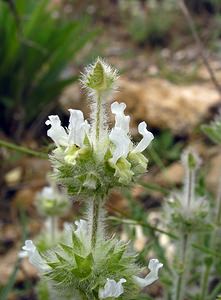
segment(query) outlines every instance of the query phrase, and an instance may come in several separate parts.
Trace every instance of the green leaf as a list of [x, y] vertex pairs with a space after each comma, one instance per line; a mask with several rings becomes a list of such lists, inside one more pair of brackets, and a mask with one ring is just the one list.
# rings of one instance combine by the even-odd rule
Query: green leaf
[[217, 126], [203, 125], [201, 127], [202, 130], [214, 143], [221, 144], [221, 123], [220, 125], [216, 127]]

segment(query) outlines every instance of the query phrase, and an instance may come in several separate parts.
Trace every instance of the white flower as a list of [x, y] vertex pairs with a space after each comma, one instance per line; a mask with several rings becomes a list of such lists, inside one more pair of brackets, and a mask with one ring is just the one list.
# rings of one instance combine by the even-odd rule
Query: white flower
[[88, 226], [87, 221], [86, 221], [82, 219], [78, 220], [80, 221], [75, 221], [75, 226], [76, 224], [77, 228], [74, 232], [78, 237], [79, 238], [82, 240], [86, 237], [84, 236], [87, 236], [88, 232]]
[[111, 141], [115, 146], [115, 148], [112, 155], [114, 156], [111, 158], [111, 162], [115, 164], [118, 160], [118, 159], [122, 157], [126, 158], [129, 152], [131, 142], [125, 131], [118, 127], [114, 127], [111, 132], [109, 136], [109, 137]]
[[[111, 162], [115, 164], [119, 158], [123, 157], [126, 158], [130, 150], [132, 143], [128, 135], [129, 131], [129, 127], [130, 117], [125, 115], [124, 111], [127, 105], [124, 103], [113, 102], [111, 106], [111, 110], [114, 115], [115, 113], [115, 126], [112, 130], [109, 136], [110, 140], [116, 146], [113, 152], [113, 156]], [[138, 130], [141, 135], [143, 135], [142, 139], [132, 151], [133, 152], [143, 152], [148, 146], [153, 139], [153, 134], [147, 130], [147, 126], [145, 122], [141, 122], [138, 126]]]
[[111, 298], [117, 298], [124, 292], [124, 288], [123, 288], [122, 284], [126, 282], [126, 279], [122, 278], [117, 283], [115, 280], [107, 278], [107, 281], [104, 287], [99, 289], [99, 297], [100, 299]]
[[67, 146], [68, 144], [68, 136], [66, 130], [61, 126], [61, 122], [59, 117], [56, 115], [50, 115], [48, 118], [50, 119], [45, 122], [46, 125], [51, 125], [51, 128], [47, 131], [47, 135], [54, 141], [57, 147], [62, 146]]
[[86, 133], [88, 133], [90, 127], [87, 121], [84, 121], [83, 113], [79, 110], [77, 110], [69, 109], [70, 115], [69, 121], [69, 125], [67, 130], [65, 129], [61, 126], [61, 122], [58, 116], [56, 115], [52, 115], [48, 117], [50, 119], [45, 122], [46, 125], [51, 125], [51, 128], [47, 131], [47, 135], [54, 141], [57, 147], [62, 146], [66, 146], [64, 147], [75, 145], [82, 147], [83, 145], [84, 138]]
[[130, 149], [131, 141], [129, 137], [128, 138], [129, 127], [130, 117], [124, 115], [124, 111], [126, 107], [126, 103], [122, 103], [114, 102], [111, 106], [111, 110], [114, 115], [115, 113], [115, 126], [112, 130], [109, 136], [109, 137], [111, 141], [115, 146], [115, 148], [113, 152], [113, 156], [111, 160], [111, 162], [115, 164], [119, 158], [123, 157], [126, 158], [128, 154]]
[[145, 278], [141, 278], [136, 276], [133, 276], [133, 278], [136, 284], [141, 288], [143, 288], [151, 284], [159, 278], [158, 275], [158, 273], [159, 269], [163, 267], [163, 264], [158, 261], [160, 260], [156, 259], [151, 259], [149, 262], [149, 263], [148, 267], [150, 271]]
[[146, 122], [142, 121], [138, 126], [138, 131], [143, 137], [142, 139], [137, 145], [134, 149], [133, 151], [136, 152], [143, 152], [149, 145], [154, 138], [153, 134], [149, 131], [147, 130], [147, 126]]
[[39, 197], [40, 197], [48, 199], [54, 199], [55, 197], [54, 191], [52, 187], [48, 186], [46, 186], [46, 188], [45, 186], [39, 194], [38, 193]]
[[44, 272], [49, 270], [49, 268], [43, 260], [38, 251], [32, 240], [27, 240], [26, 239], [25, 244], [22, 248], [23, 251], [20, 252], [19, 255], [20, 258], [27, 257], [29, 258], [29, 262], [39, 270], [37, 271]]
[[122, 129], [127, 135], [129, 131], [129, 126], [130, 118], [129, 116], [125, 116], [124, 111], [126, 107], [126, 105], [127, 104], [123, 103], [114, 102], [113, 104], [112, 102], [111, 109], [112, 113], [115, 114], [115, 128], [117, 127]]
[[68, 144], [71, 145], [76, 145], [82, 148], [85, 135], [85, 133], [87, 133], [89, 129], [89, 123], [88, 125], [87, 121], [84, 121], [84, 117], [82, 111], [79, 110], [69, 109], [70, 115], [69, 123], [68, 130], [69, 128]]

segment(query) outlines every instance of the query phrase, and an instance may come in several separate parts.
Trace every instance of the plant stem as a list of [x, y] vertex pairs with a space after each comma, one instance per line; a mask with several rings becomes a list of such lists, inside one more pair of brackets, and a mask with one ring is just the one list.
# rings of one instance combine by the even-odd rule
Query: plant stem
[[37, 157], [44, 159], [48, 159], [48, 155], [45, 153], [35, 151], [22, 146], [18, 146], [18, 145], [1, 140], [0, 141], [0, 146], [6, 148], [29, 155]]
[[203, 275], [202, 278], [202, 282], [201, 297], [200, 299], [202, 300], [206, 300], [207, 299], [208, 283], [211, 267], [211, 265], [206, 265], [204, 269]]
[[100, 136], [100, 129], [102, 124], [100, 123], [102, 122], [101, 117], [102, 107], [101, 103], [102, 101], [101, 94], [98, 94], [97, 99], [97, 101], [96, 106], [97, 104], [96, 111], [96, 133], [95, 131], [96, 138], [96, 142], [98, 143]]
[[185, 289], [187, 278], [189, 271], [190, 253], [189, 253], [191, 249], [191, 244], [190, 242], [191, 238], [190, 234], [186, 233], [184, 233], [181, 239], [180, 244], [181, 260], [180, 262], [182, 266], [182, 271], [178, 274], [177, 279], [175, 283], [175, 292], [173, 300], [183, 300], [184, 296]]
[[216, 213], [217, 211], [216, 218], [216, 222], [217, 226], [219, 226], [221, 222], [221, 175], [220, 173], [219, 179], [217, 192], [216, 203]]
[[208, 297], [207, 300], [214, 300], [221, 291], [221, 283], [218, 283], [212, 292]]
[[90, 215], [91, 213], [91, 247], [94, 248], [95, 248], [97, 241], [98, 232], [101, 230], [102, 226], [102, 218], [101, 213], [102, 199], [99, 197], [94, 197], [92, 201], [91, 199], [92, 207]]
[[191, 199], [193, 199], [194, 191], [195, 184], [194, 179], [193, 171], [191, 170], [189, 170], [189, 183], [188, 187], [189, 185], [188, 196], [188, 207], [190, 207], [191, 203]]
[[186, 185], [186, 191], [185, 196], [186, 194], [186, 198], [185, 200], [188, 208], [190, 208], [192, 200], [194, 199], [195, 180], [195, 170], [194, 170], [189, 167], [188, 168], [186, 176], [186, 182], [185, 187]]
[[51, 239], [52, 243], [54, 242], [56, 238], [57, 222], [57, 218], [56, 216], [52, 216], [50, 217], [51, 225]]
[[156, 227], [151, 225], [148, 223], [146, 223], [131, 219], [126, 219], [122, 217], [124, 216], [119, 217], [113, 216], [109, 216], [108, 219], [112, 221], [116, 221], [123, 224], [140, 225], [140, 226], [148, 228], [154, 231], [156, 231], [169, 236], [174, 239], [178, 239], [179, 238], [175, 235], [162, 229]]
[[[209, 249], [214, 249], [216, 252], [216, 242], [217, 232], [218, 232], [220, 228], [221, 218], [221, 175], [220, 173], [218, 184], [216, 199], [215, 219], [215, 226], [216, 226], [211, 236], [209, 244]], [[204, 271], [202, 275], [201, 294], [201, 300], [203, 300], [207, 299], [208, 293], [209, 277], [212, 266], [215, 263], [213, 262], [212, 264], [208, 265], [205, 266]]]

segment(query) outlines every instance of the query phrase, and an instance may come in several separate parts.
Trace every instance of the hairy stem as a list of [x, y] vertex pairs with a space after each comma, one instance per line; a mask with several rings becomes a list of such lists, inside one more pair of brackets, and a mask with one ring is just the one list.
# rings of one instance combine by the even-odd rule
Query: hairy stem
[[221, 291], [221, 283], [218, 283], [214, 289], [211, 293], [207, 298], [209, 300], [214, 300]]
[[186, 178], [186, 203], [189, 208], [190, 208], [191, 203], [194, 197], [195, 180], [195, 170], [193, 170], [190, 168], [188, 168]]
[[216, 218], [216, 222], [217, 226], [219, 226], [221, 222], [221, 175], [220, 173], [219, 179], [217, 192], [216, 203], [216, 213], [217, 211]]
[[201, 292], [201, 297], [200, 299], [202, 300], [206, 300], [207, 298], [208, 288], [209, 274], [210, 276], [211, 265], [205, 265], [204, 270], [202, 275]]
[[[217, 193], [216, 198], [215, 217], [215, 226], [216, 226], [213, 232], [212, 233], [209, 244], [209, 249], [217, 250], [216, 249], [216, 240], [218, 232], [219, 232], [221, 220], [221, 174], [220, 174], [218, 182]], [[207, 299], [208, 295], [209, 277], [211, 270], [212, 267], [214, 263], [214, 259], [213, 258], [213, 263], [209, 265], [206, 265], [202, 274], [201, 285], [201, 300], [203, 300]]]
[[98, 143], [100, 136], [100, 131], [102, 124], [101, 125], [102, 120], [101, 116], [102, 110], [102, 103], [101, 103], [102, 101], [101, 94], [98, 94], [97, 98], [96, 109], [96, 133], [95, 131], [96, 138], [96, 142]]
[[51, 229], [50, 227], [51, 231], [51, 239], [52, 243], [54, 242], [56, 238], [57, 222], [57, 217], [55, 216], [51, 216], [50, 219], [51, 225]]
[[92, 227], [91, 242], [92, 248], [94, 248], [96, 244], [97, 231], [98, 227], [99, 208], [99, 202], [94, 199], [93, 202], [93, 212]]
[[98, 237], [102, 237], [103, 224], [102, 199], [102, 198], [98, 196], [99, 197], [95, 197], [90, 201], [89, 212], [89, 224], [90, 228], [91, 246], [93, 248], [95, 248], [98, 238]]
[[174, 295], [173, 300], [183, 300], [184, 298], [185, 289], [189, 272], [190, 267], [191, 253], [190, 255], [191, 249], [191, 235], [187, 233], [184, 233], [182, 237], [180, 243], [180, 251], [181, 255], [180, 262], [182, 269], [177, 276], [175, 283], [175, 291]]

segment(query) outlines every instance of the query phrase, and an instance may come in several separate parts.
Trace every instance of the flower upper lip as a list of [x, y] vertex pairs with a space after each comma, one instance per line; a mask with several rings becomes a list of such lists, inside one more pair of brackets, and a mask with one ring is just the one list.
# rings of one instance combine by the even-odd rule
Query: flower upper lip
[[122, 284], [126, 282], [126, 280], [125, 278], [121, 278], [117, 283], [115, 280], [107, 278], [106, 284], [105, 284], [104, 288], [100, 288], [99, 291], [99, 298], [102, 299], [113, 297], [114, 298], [118, 298], [124, 291], [124, 289]]
[[133, 276], [134, 280], [140, 288], [143, 288], [151, 284], [159, 278], [158, 275], [159, 269], [163, 267], [163, 264], [158, 261], [160, 260], [156, 259], [151, 259], [149, 262], [148, 268], [150, 271], [146, 276], [145, 278], [141, 278], [137, 276]]

